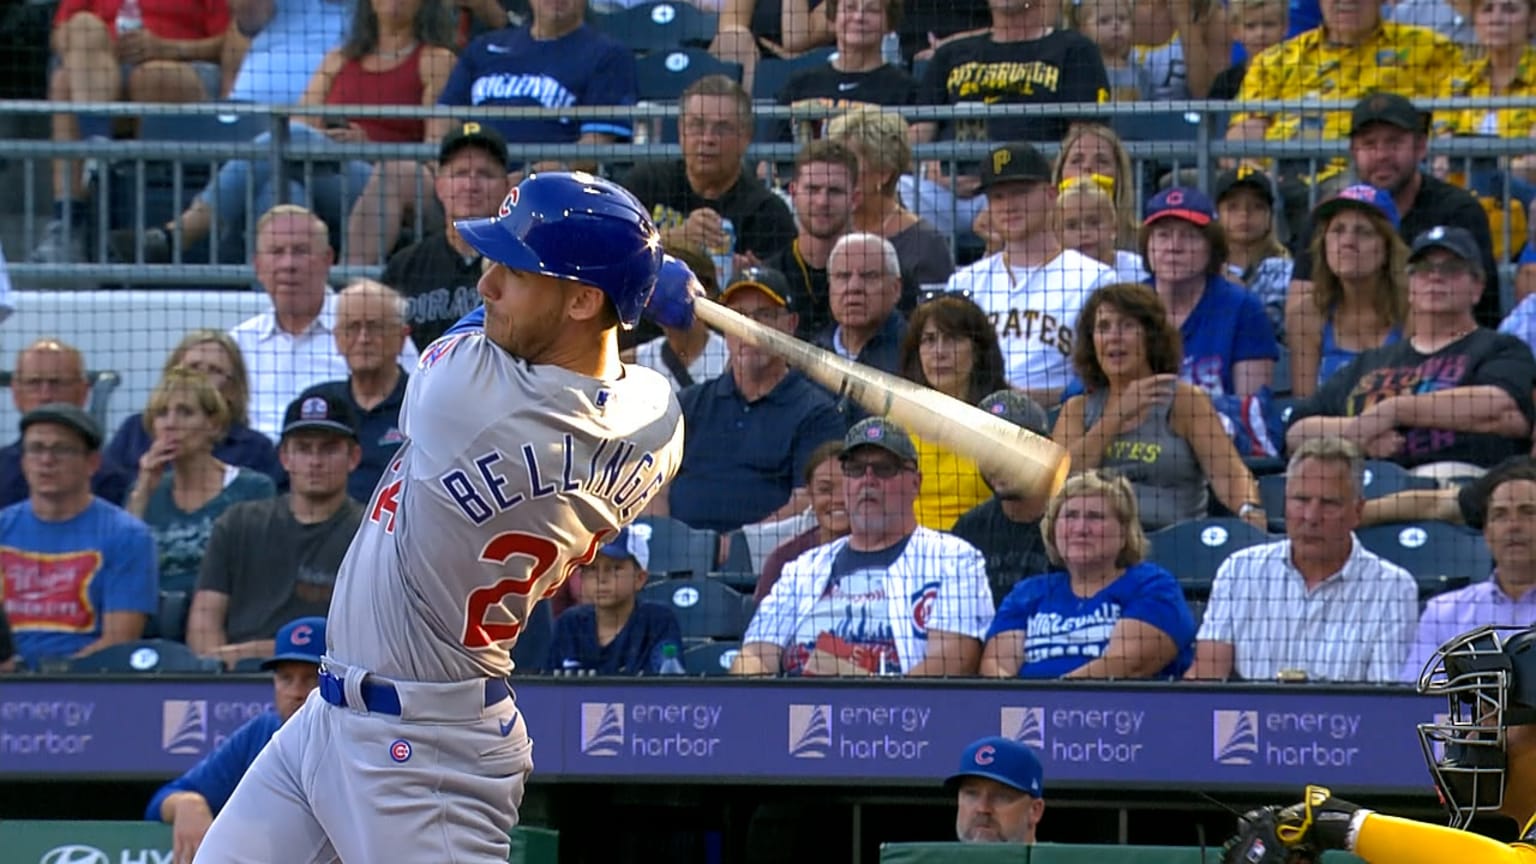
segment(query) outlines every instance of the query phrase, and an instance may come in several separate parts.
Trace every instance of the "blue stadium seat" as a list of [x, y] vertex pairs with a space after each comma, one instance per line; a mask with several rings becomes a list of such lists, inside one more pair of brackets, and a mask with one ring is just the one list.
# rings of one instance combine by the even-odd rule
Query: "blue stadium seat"
[[812, 50], [792, 58], [765, 58], [759, 62], [756, 68], [752, 93], [752, 98], [756, 101], [777, 102], [779, 92], [792, 76], [801, 70], [826, 65], [835, 51], [835, 47], [827, 46]]
[[639, 54], [646, 54], [690, 47], [707, 48], [718, 31], [718, 15], [706, 12], [688, 2], [666, 2], [642, 3], [626, 9], [588, 15], [587, 23]]
[[1419, 477], [1411, 474], [1401, 466], [1393, 462], [1382, 460], [1367, 460], [1365, 468], [1364, 489], [1364, 497], [1368, 499], [1377, 498], [1403, 491], [1419, 489], [1435, 489], [1439, 484], [1433, 478]]
[[1375, 525], [1357, 530], [1356, 537], [1365, 548], [1407, 570], [1418, 584], [1420, 597], [1428, 597], [1487, 579], [1493, 567], [1492, 558], [1481, 535], [1463, 527], [1435, 521]]
[[236, 663], [231, 671], [235, 673], [250, 674], [258, 674], [266, 672], [262, 669], [262, 665], [267, 658], [261, 657], [250, 657], [241, 659]]
[[648, 572], [657, 577], [684, 575], [702, 577], [714, 570], [718, 546], [718, 534], [712, 530], [695, 529], [676, 519], [664, 516], [651, 516], [636, 521], [649, 525], [652, 530], [649, 546]]
[[1271, 391], [1275, 396], [1289, 396], [1292, 391], [1291, 358], [1289, 348], [1280, 345], [1279, 352], [1279, 357], [1274, 369]]
[[161, 639], [145, 639], [107, 647], [84, 657], [72, 659], [67, 670], [72, 673], [145, 674], [156, 673], [219, 673], [222, 667], [218, 661], [200, 657], [184, 644]]
[[1201, 600], [1207, 596], [1218, 569], [1228, 556], [1241, 549], [1266, 542], [1270, 539], [1268, 534], [1234, 517], [1214, 517], [1190, 520], [1165, 527], [1149, 535], [1150, 548], [1149, 559], [1160, 564], [1177, 578], [1187, 597]]
[[184, 642], [190, 603], [189, 592], [161, 590], [159, 597], [159, 608], [146, 627], [145, 635], [178, 642]]
[[750, 622], [753, 606], [751, 598], [719, 582], [708, 579], [668, 579], [647, 584], [639, 594], [641, 600], [663, 604], [671, 608], [678, 620], [682, 638], [739, 639]]
[[684, 666], [689, 675], [709, 677], [723, 676], [728, 674], [731, 665], [742, 646], [739, 641], [729, 640], [711, 642], [687, 648], [682, 656]]
[[1270, 531], [1276, 533], [1283, 533], [1285, 505], [1285, 474], [1268, 474], [1257, 476], [1260, 495], [1260, 502], [1268, 516]]

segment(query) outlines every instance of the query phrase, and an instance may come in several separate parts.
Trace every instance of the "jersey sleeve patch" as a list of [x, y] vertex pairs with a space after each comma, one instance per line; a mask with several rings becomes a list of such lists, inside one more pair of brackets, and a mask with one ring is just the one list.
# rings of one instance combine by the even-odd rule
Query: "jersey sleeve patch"
[[452, 350], [454, 346], [464, 339], [475, 334], [467, 333], [461, 333], [440, 339], [433, 343], [423, 352], [417, 365], [418, 371], [424, 371], [431, 368]]

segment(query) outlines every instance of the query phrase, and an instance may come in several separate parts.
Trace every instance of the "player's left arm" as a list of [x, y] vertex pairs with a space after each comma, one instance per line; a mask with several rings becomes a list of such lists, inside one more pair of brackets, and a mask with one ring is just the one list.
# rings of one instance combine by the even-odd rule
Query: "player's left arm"
[[1361, 822], [1351, 851], [1371, 864], [1445, 864], [1449, 862], [1478, 862], [1482, 864], [1536, 864], [1536, 848], [1524, 844], [1506, 845], [1477, 834], [1371, 812]]

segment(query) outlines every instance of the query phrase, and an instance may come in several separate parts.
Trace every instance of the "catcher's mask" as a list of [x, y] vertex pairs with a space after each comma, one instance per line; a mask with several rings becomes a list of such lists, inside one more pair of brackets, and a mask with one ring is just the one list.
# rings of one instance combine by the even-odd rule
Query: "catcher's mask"
[[1477, 814], [1497, 811], [1503, 804], [1507, 765], [1507, 728], [1536, 723], [1536, 629], [1489, 625], [1472, 630], [1447, 641], [1433, 654], [1418, 680], [1419, 693], [1447, 697], [1448, 713], [1417, 727], [1423, 751], [1435, 783], [1448, 810], [1451, 826], [1466, 829]]

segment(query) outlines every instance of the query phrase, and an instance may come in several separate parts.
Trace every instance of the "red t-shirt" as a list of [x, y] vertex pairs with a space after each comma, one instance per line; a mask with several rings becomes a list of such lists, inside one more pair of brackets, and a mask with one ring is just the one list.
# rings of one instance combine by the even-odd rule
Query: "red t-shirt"
[[[229, 26], [230, 16], [227, 0], [140, 0], [140, 8], [145, 28], [155, 35], [165, 39], [180, 40], [200, 40], [223, 34]], [[56, 14], [55, 27], [80, 12], [88, 12], [103, 20], [115, 37], [115, 22], [122, 0], [62, 0]]]

